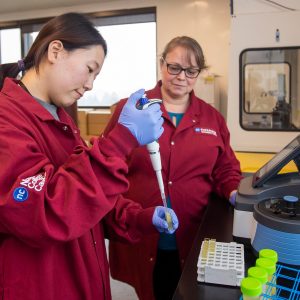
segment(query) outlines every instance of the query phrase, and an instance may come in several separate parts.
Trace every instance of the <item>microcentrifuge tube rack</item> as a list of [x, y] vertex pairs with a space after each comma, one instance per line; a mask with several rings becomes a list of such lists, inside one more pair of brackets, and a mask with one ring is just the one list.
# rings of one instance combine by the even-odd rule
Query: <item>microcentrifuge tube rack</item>
[[243, 244], [239, 244], [234, 242], [226, 243], [222, 242], [218, 242], [214, 239], [206, 239], [202, 243], [197, 265], [197, 281], [202, 282], [234, 286], [240, 286], [240, 282], [244, 277], [245, 268], [244, 270], [244, 248]]

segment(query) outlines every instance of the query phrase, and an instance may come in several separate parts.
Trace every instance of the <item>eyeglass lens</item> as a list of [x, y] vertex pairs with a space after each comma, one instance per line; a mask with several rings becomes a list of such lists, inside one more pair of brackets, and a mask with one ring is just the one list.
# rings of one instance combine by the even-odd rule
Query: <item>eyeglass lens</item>
[[200, 72], [200, 70], [195, 68], [182, 68], [181, 66], [173, 64], [167, 64], [167, 71], [172, 75], [177, 75], [181, 73], [181, 71], [184, 71], [186, 76], [190, 78], [194, 78], [197, 77]]

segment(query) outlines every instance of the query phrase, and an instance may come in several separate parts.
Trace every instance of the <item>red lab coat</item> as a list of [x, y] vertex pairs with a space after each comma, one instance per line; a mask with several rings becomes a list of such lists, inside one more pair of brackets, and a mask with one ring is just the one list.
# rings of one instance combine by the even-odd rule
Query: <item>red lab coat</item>
[[[224, 119], [220, 113], [211, 106], [195, 96], [194, 92], [190, 93], [190, 105], [177, 129], [172, 123], [163, 105], [164, 131], [159, 140], [162, 163], [162, 171], [166, 195], [170, 196], [171, 204], [179, 219], [179, 227], [175, 234], [181, 262], [183, 265], [192, 245], [197, 230], [201, 222], [203, 213], [213, 191], [227, 200], [232, 190], [237, 189], [241, 177], [240, 166], [229, 143], [229, 133]], [[140, 299], [145, 300], [153, 300], [152, 285], [152, 275], [156, 256], [158, 237], [158, 232], [153, 235], [146, 237], [136, 244], [128, 245], [117, 242], [110, 242], [109, 250], [111, 273], [114, 278], [128, 283], [134, 286]], [[128, 159], [129, 169], [128, 178], [131, 186], [125, 196], [138, 202], [145, 208], [162, 204], [157, 182], [146, 147], [141, 147], [133, 150]], [[112, 118], [106, 129], [105, 134], [109, 133], [117, 123], [120, 112], [125, 103], [123, 99], [118, 105]], [[152, 90], [145, 92], [148, 98], [162, 98], [160, 87], [162, 82], [158, 82], [157, 86]]]
[[107, 138], [96, 139], [92, 147], [88, 148], [80, 137], [79, 130], [62, 108], [57, 109], [60, 121], [56, 121], [49, 112], [19, 86], [16, 81], [7, 78], [0, 94], [0, 267], [0, 299], [21, 300], [82, 300], [111, 299], [109, 280], [109, 272], [104, 241], [104, 232], [101, 220], [111, 211], [107, 221], [124, 240], [136, 241], [142, 233], [139, 231], [154, 233], [155, 229], [151, 222], [153, 208], [142, 211], [138, 204], [119, 197], [119, 193], [124, 193], [128, 187], [128, 182], [125, 176], [127, 172], [125, 157], [138, 143], [125, 127], [118, 125]]

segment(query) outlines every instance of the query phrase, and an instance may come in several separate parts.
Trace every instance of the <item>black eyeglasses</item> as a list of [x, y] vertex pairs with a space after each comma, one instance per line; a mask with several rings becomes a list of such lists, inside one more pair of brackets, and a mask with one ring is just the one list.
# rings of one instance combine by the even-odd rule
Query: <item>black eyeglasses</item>
[[193, 67], [187, 68], [182, 68], [180, 65], [176, 64], [171, 64], [167, 63], [165, 59], [162, 56], [162, 60], [166, 63], [167, 68], [167, 72], [172, 75], [179, 75], [183, 70], [187, 78], [195, 78], [199, 75], [200, 71], [200, 69], [196, 68], [191, 68]]

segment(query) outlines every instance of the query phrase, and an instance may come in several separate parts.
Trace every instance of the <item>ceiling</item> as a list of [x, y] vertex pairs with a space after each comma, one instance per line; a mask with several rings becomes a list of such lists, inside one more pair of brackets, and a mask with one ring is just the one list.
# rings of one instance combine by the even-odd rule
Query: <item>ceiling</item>
[[12, 13], [18, 11], [27, 11], [45, 9], [63, 7], [77, 5], [83, 5], [88, 4], [105, 2], [109, 2], [109, 0], [0, 0], [0, 13], [3, 14], [8, 13]]

